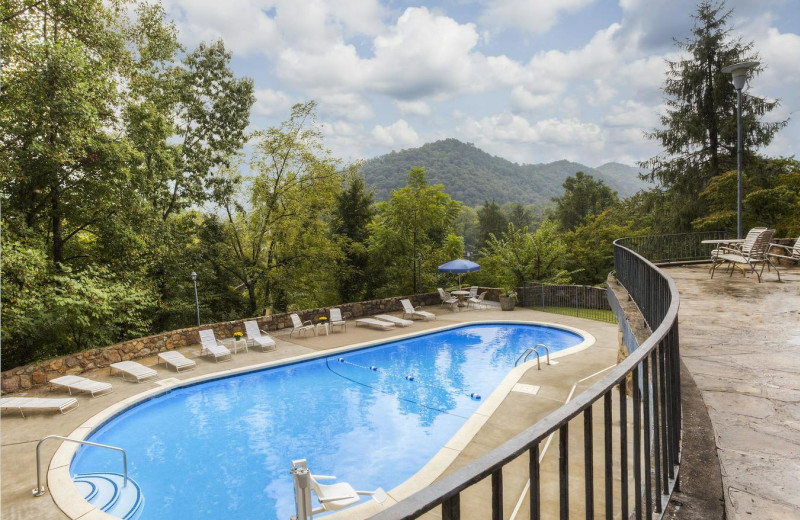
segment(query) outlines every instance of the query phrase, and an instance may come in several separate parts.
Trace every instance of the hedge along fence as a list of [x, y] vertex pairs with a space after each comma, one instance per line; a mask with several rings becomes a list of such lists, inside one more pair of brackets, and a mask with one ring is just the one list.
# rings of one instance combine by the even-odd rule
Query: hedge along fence
[[[12, 393], [33, 388], [44, 384], [50, 379], [66, 374], [80, 374], [93, 369], [106, 367], [118, 361], [140, 359], [163, 352], [199, 343], [199, 329], [212, 329], [218, 339], [231, 338], [234, 332], [244, 332], [244, 321], [256, 320], [260, 328], [266, 330], [275, 330], [291, 327], [290, 313], [280, 313], [274, 315], [223, 322], [170, 331], [155, 335], [126, 341], [109, 346], [87, 350], [48, 360], [37, 362], [2, 372], [2, 394]], [[347, 320], [381, 313], [402, 311], [401, 296], [336, 305]], [[438, 293], [425, 293], [408, 297], [414, 305], [435, 305], [441, 302]], [[318, 308], [296, 311], [301, 320], [315, 320], [320, 317], [329, 315], [329, 307]], [[497, 301], [500, 289], [481, 289], [487, 291], [486, 299]]]

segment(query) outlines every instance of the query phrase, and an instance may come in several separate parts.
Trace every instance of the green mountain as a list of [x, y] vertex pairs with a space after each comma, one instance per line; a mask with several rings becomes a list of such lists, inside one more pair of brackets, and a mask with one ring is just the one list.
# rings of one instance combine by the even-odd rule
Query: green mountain
[[424, 167], [427, 172], [429, 184], [444, 184], [446, 190], [453, 198], [471, 206], [481, 205], [487, 200], [493, 200], [500, 204], [511, 202], [540, 205], [549, 203], [551, 198], [563, 194], [563, 180], [579, 171], [602, 180], [623, 198], [651, 185], [638, 178], [639, 169], [617, 163], [610, 163], [594, 168], [564, 160], [543, 164], [521, 165], [487, 153], [472, 145], [453, 139], [445, 139], [414, 148], [391, 153], [367, 160], [361, 170], [367, 184], [375, 190], [376, 201], [389, 199], [391, 191], [406, 185], [408, 171], [414, 167]]

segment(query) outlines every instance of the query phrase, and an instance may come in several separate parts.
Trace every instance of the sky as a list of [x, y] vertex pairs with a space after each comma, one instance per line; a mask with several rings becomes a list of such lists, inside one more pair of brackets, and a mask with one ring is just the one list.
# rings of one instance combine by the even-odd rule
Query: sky
[[[326, 147], [345, 162], [365, 159], [447, 138], [469, 142], [489, 153], [520, 163], [544, 163], [565, 159], [596, 167], [612, 160], [630, 165], [658, 154], [659, 143], [648, 140], [643, 133], [658, 127], [664, 108], [662, 90], [667, 60], [679, 57], [674, 41], [689, 37], [696, 0], [447, 0], [423, 3], [395, 0], [163, 0], [169, 17], [178, 25], [181, 41], [189, 50], [200, 42], [222, 38], [233, 56], [234, 73], [254, 79], [256, 100], [251, 119], [251, 130], [276, 126], [288, 117], [292, 104], [315, 100]], [[800, 0], [729, 0], [731, 36], [754, 42], [766, 70], [750, 80], [748, 93], [782, 101], [766, 120], [792, 119], [763, 153], [772, 156], [800, 155]]]

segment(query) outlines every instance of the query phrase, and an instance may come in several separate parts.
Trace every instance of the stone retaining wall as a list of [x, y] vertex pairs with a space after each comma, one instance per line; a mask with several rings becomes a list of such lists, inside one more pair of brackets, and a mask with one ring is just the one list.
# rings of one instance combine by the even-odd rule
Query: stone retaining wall
[[[166, 351], [199, 343], [198, 329], [213, 329], [217, 339], [231, 338], [235, 331], [244, 332], [244, 322], [255, 319], [261, 329], [272, 331], [292, 326], [289, 312], [272, 315], [218, 323], [170, 331], [152, 336], [131, 340], [105, 347], [88, 350], [49, 360], [34, 363], [2, 372], [1, 393], [12, 393], [32, 388], [43, 384], [53, 378], [66, 374], [79, 374], [92, 369], [106, 367], [118, 361], [139, 359]], [[345, 319], [352, 319], [376, 314], [402, 311], [401, 297], [381, 299], [341, 304], [336, 306], [340, 308]], [[426, 305], [436, 305], [441, 303], [438, 293], [426, 293], [407, 297], [415, 306]], [[328, 316], [328, 307], [296, 311], [301, 320], [315, 320], [322, 316]], [[486, 299], [497, 301], [498, 289], [487, 289]]]

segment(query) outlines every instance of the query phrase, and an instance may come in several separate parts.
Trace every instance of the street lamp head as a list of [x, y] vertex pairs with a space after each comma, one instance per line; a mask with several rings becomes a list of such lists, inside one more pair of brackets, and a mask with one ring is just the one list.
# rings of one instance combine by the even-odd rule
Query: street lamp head
[[752, 61], [754, 62], [743, 62], [730, 65], [722, 68], [722, 72], [732, 74], [733, 83], [736, 90], [742, 90], [745, 84], [747, 77], [749, 71], [759, 65], [759, 62]]
[[193, 281], [196, 281], [197, 276], [196, 272], [193, 271], [191, 274], [191, 277]]

